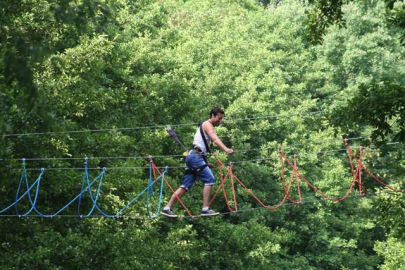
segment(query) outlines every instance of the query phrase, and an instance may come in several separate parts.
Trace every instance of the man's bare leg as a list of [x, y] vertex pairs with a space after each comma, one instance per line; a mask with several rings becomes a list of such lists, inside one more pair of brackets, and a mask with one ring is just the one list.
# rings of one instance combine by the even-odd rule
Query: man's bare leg
[[173, 194], [171, 198], [166, 206], [167, 207], [171, 209], [173, 205], [177, 202], [178, 198], [180, 198], [188, 191], [184, 188], [181, 187], [177, 189]]
[[210, 195], [211, 195], [212, 187], [211, 185], [205, 185], [203, 191], [203, 208], [208, 207], [209, 207]]

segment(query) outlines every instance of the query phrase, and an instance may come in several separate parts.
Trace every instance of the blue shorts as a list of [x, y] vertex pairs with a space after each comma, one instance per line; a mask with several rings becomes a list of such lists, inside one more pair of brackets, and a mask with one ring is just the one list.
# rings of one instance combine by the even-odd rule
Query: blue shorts
[[[181, 187], [187, 190], [191, 189], [191, 188], [194, 184], [197, 178], [197, 177], [207, 186], [211, 186], [215, 184], [215, 179], [213, 174], [210, 168], [207, 166], [196, 174], [185, 174], [182, 181]], [[186, 158], [186, 164], [189, 169], [195, 169], [204, 165], [207, 164], [203, 156], [197, 153], [193, 150], [191, 150], [189, 154]]]

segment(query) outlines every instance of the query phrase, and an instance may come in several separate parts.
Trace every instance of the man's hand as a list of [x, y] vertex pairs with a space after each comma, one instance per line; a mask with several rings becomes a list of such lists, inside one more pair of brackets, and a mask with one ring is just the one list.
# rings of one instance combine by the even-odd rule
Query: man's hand
[[232, 155], [234, 152], [232, 149], [228, 148], [224, 151], [229, 155]]

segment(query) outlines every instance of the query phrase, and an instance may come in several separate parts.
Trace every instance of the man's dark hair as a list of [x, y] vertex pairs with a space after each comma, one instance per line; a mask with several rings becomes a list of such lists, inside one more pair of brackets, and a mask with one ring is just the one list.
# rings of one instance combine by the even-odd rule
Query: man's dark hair
[[214, 107], [210, 112], [210, 117], [215, 116], [220, 113], [224, 115], [225, 114], [223, 109], [222, 109], [218, 107]]

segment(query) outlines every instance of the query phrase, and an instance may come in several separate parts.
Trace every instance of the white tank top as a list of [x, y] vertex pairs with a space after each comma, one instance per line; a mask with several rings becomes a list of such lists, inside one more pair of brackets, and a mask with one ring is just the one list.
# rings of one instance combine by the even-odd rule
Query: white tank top
[[[203, 153], [207, 153], [207, 149], [206, 148], [203, 140], [201, 136], [200, 128], [197, 128], [197, 130], [194, 137], [193, 144], [198, 146], [202, 151]], [[206, 138], [207, 144], [208, 145], [210, 145], [211, 140], [207, 134], [203, 131], [204, 137]]]

